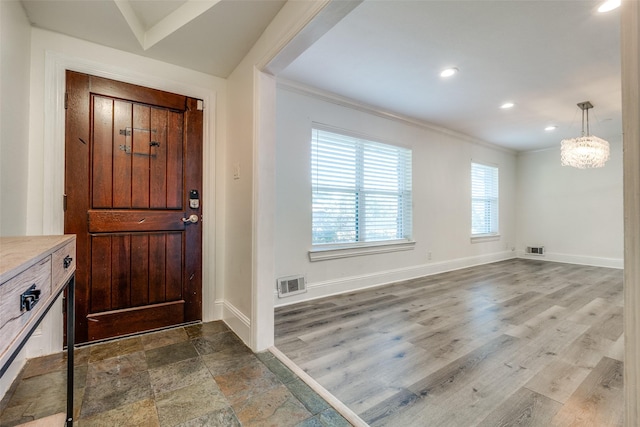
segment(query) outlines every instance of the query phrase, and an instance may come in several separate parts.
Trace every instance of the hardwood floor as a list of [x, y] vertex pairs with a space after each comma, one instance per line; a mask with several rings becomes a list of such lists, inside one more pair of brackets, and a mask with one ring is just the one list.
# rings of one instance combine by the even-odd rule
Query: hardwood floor
[[436, 275], [363, 291], [276, 308], [276, 347], [371, 426], [621, 426], [623, 422], [623, 270], [519, 259], [515, 259]]

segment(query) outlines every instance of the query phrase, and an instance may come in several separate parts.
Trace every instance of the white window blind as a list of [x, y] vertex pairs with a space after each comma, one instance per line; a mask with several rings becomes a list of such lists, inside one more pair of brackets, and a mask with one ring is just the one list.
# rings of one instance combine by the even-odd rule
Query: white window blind
[[312, 245], [368, 242], [404, 239], [410, 239], [412, 231], [412, 151], [408, 149], [392, 145], [379, 143], [319, 129], [312, 129], [312, 157], [311, 161], [312, 183]]
[[471, 232], [472, 236], [487, 235], [491, 235], [498, 234], [498, 218], [499, 196], [498, 168], [484, 164], [472, 163], [471, 168], [472, 213], [472, 223]]

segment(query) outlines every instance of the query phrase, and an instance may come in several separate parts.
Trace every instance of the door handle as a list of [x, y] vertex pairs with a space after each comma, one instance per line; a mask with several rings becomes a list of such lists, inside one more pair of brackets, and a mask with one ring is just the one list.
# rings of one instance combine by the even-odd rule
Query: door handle
[[186, 224], [197, 223], [198, 221], [198, 215], [194, 214], [193, 214], [186, 218], [182, 218], [182, 222]]

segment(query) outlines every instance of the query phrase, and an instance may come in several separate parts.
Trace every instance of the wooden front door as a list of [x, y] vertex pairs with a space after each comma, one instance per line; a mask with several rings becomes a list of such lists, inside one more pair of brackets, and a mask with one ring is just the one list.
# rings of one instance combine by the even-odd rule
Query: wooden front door
[[[149, 330], [201, 319], [202, 211], [199, 196], [202, 192], [202, 112], [197, 99], [79, 73], [66, 71], [65, 198], [65, 233], [77, 234], [76, 311], [76, 342], [86, 342]], [[196, 222], [185, 221], [190, 217]]]

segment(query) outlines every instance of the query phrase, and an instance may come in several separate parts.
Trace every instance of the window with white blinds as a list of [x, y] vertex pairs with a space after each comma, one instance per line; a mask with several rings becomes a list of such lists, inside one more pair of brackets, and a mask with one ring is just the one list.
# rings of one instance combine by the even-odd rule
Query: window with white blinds
[[499, 196], [498, 168], [496, 167], [477, 163], [471, 163], [471, 170], [472, 213], [471, 218], [472, 222], [471, 231], [472, 236], [493, 235], [498, 234], [498, 218]]
[[312, 245], [370, 242], [409, 239], [412, 233], [412, 150], [400, 147], [371, 141], [314, 128], [312, 132], [311, 162], [312, 184]]

